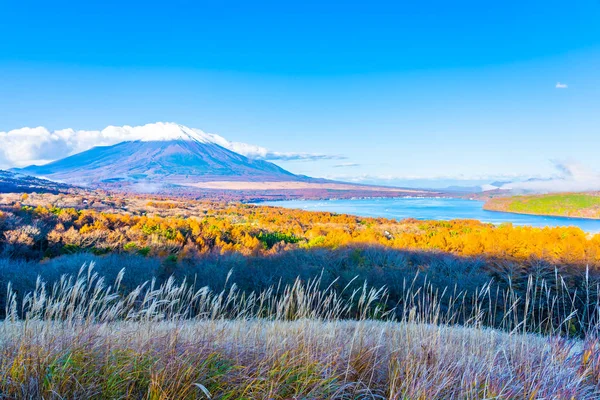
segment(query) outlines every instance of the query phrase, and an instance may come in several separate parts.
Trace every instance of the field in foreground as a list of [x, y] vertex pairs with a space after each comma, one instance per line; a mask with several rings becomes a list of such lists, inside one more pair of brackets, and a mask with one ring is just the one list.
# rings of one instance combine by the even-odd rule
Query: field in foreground
[[563, 193], [559, 194], [531, 195], [524, 195], [509, 197], [492, 198], [485, 203], [484, 209], [492, 211], [498, 211], [527, 214], [557, 216], [580, 218], [600, 219], [600, 198], [597, 194], [583, 193]]
[[423, 324], [368, 321], [324, 321], [305, 319], [294, 321], [240, 320], [219, 320], [91, 324], [76, 327], [46, 324], [6, 325], [2, 328], [2, 391], [6, 397], [29, 398], [138, 398], [161, 399], [207, 398], [232, 399], [320, 399], [330, 398], [443, 399], [453, 398], [488, 399], [492, 398], [513, 399], [590, 399], [598, 397], [598, 360], [589, 358], [590, 347], [582, 342], [570, 342], [527, 335], [512, 335], [484, 329], [436, 326]]
[[594, 399], [600, 397], [600, 235], [589, 235], [576, 228], [538, 228], [489, 225], [473, 221], [398, 221], [235, 204], [138, 197], [119, 197], [99, 192], [75, 195], [0, 195], [0, 287], [9, 289], [0, 300], [0, 398], [61, 399], [147, 398], [152, 399], [297, 399], [353, 398], [424, 399]]
[[[83, 268], [77, 277], [65, 277], [51, 288], [39, 280], [36, 290], [19, 298], [9, 287], [6, 318], [0, 325], [0, 394], [2, 398], [69, 399], [141, 398], [152, 399], [470, 399], [595, 399], [600, 395], [600, 344], [592, 330], [581, 339], [568, 339], [552, 334], [545, 336], [527, 334], [527, 318], [514, 321], [513, 328], [506, 332], [482, 327], [483, 302], [468, 304], [455, 301], [456, 307], [444, 311], [436, 300], [437, 293], [418, 289], [408, 293], [398, 318], [386, 307], [386, 290], [363, 286], [344, 301], [332, 287], [321, 289], [317, 280], [246, 294], [237, 291], [233, 283], [219, 292], [169, 280], [159, 287], [149, 282], [124, 294], [121, 287], [122, 273], [110, 286], [90, 268]], [[467, 317], [461, 326], [450, 324], [458, 313]]]

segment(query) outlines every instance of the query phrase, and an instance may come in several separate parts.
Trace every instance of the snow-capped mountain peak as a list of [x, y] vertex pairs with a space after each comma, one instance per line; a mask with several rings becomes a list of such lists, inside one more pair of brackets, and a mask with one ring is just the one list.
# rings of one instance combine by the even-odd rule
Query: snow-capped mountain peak
[[0, 133], [0, 168], [16, 167], [33, 164], [44, 164], [54, 160], [85, 151], [98, 146], [110, 146], [124, 142], [148, 142], [185, 141], [206, 144], [215, 144], [253, 159], [267, 159], [270, 154], [272, 159], [288, 153], [272, 153], [266, 148], [255, 145], [237, 142], [231, 142], [221, 136], [172, 122], [158, 122], [137, 126], [108, 126], [101, 130], [78, 130], [69, 128], [51, 131], [44, 127], [38, 127], [32, 128], [26, 127]]
[[294, 160], [329, 159], [339, 157], [315, 153], [291, 152], [283, 152], [273, 151], [261, 146], [247, 143], [230, 141], [221, 136], [172, 122], [157, 122], [139, 126], [109, 126], [101, 130], [78, 130], [69, 128], [56, 130], [50, 130], [44, 127], [26, 127], [4, 132], [0, 131], [0, 168], [10, 168], [19, 167], [35, 164], [43, 164], [98, 147], [112, 146], [124, 142], [157, 142], [182, 141], [216, 145], [254, 160]]
[[206, 133], [198, 129], [193, 129], [180, 124], [169, 122], [158, 122], [134, 127], [126, 125], [121, 127], [115, 126], [109, 126], [101, 131], [102, 136], [111, 138], [113, 137], [118, 138], [122, 141], [164, 141], [179, 140], [194, 141], [202, 143], [213, 143], [221, 145], [229, 142], [227, 140], [217, 135]]
[[267, 161], [251, 158], [229, 149], [233, 145], [222, 137], [173, 123], [156, 123], [137, 127], [126, 126], [120, 127], [110, 126], [101, 131], [102, 137], [111, 141], [115, 137], [122, 139], [117, 144], [98, 146], [40, 166], [33, 165], [17, 170], [27, 174], [44, 177], [54, 180], [85, 185], [99, 183], [130, 182], [157, 182], [183, 185], [212, 180], [278, 181], [287, 180], [305, 180]]

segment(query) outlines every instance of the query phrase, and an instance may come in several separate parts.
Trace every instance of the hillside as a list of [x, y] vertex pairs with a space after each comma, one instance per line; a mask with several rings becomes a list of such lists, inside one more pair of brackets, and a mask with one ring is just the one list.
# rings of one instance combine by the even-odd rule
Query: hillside
[[[364, 304], [339, 300], [332, 290], [319, 290], [309, 284], [298, 283], [284, 288], [282, 296], [266, 290], [244, 298], [231, 286], [220, 292], [214, 292], [205, 287], [197, 291], [189, 285], [164, 285], [152, 292], [140, 286], [133, 295], [126, 297], [101, 282], [91, 270], [84, 269], [84, 273], [62, 285], [60, 292], [48, 293], [40, 289], [32, 296], [26, 319], [22, 321], [15, 315], [3, 322], [0, 346], [0, 374], [8, 378], [0, 380], [0, 392], [9, 398], [52, 399], [57, 398], [96, 399], [355, 399], [597, 399], [599, 394], [597, 344], [592, 336], [584, 340], [569, 340], [521, 333], [520, 328], [511, 334], [479, 327], [477, 317], [462, 326], [447, 326], [434, 315], [439, 305], [434, 299], [429, 313], [415, 307], [398, 319], [382, 321], [380, 306], [384, 292], [366, 288], [358, 291]], [[354, 320], [347, 319], [347, 309], [363, 313]]]
[[600, 392], [597, 288], [600, 282], [600, 235], [590, 236], [576, 228], [536, 228], [485, 224], [471, 220], [439, 221], [393, 220], [262, 206], [95, 192], [86, 195], [0, 194], [0, 286], [7, 290], [0, 298], [0, 376], [0, 393], [10, 398], [292, 399], [447, 399], [489, 399], [540, 398], [597, 399]]
[[296, 175], [272, 163], [262, 160], [251, 159], [213, 143], [197, 140], [191, 137], [168, 140], [123, 142], [115, 145], [98, 147], [40, 166], [31, 166], [15, 170], [22, 174], [28, 174], [87, 187], [92, 189], [97, 188], [125, 192], [152, 193], [219, 199], [252, 200], [263, 200], [305, 198], [388, 197], [441, 195], [434, 191], [352, 184]]
[[19, 172], [77, 184], [87, 185], [116, 182], [136, 182], [184, 185], [213, 180], [260, 181], [306, 181], [311, 179], [295, 175], [267, 161], [251, 159], [194, 135], [192, 131], [182, 129], [179, 136], [169, 140], [128, 141], [109, 146], [101, 146], [40, 166], [30, 166], [18, 170]]
[[600, 196], [595, 193], [561, 193], [559, 194], [525, 195], [491, 198], [484, 205], [484, 209], [491, 211], [497, 211], [517, 213], [538, 215], [559, 216], [577, 218], [581, 218], [600, 219]]
[[[569, 304], [579, 302], [585, 268], [590, 267], [587, 284], [595, 288], [600, 278], [600, 235], [592, 236], [575, 227], [539, 228], [487, 224], [472, 220], [436, 221], [407, 220], [399, 221], [381, 218], [370, 218], [324, 212], [312, 212], [263, 206], [190, 200], [109, 195], [99, 193], [87, 196], [31, 195], [24, 200], [17, 194], [0, 196], [0, 232], [5, 237], [0, 243], [0, 255], [12, 258], [3, 267], [0, 256], [0, 288], [15, 278], [19, 283], [14, 286], [21, 294], [33, 288], [38, 273], [56, 279], [63, 273], [76, 273], [83, 262], [95, 261], [104, 274], [116, 275], [124, 265], [131, 273], [126, 287], [132, 287], [156, 276], [160, 284], [172, 274], [201, 284], [221, 286], [230, 272], [239, 289], [246, 291], [267, 287], [274, 282], [291, 283], [299, 274], [304, 279], [322, 274], [327, 283], [339, 277], [336, 287], [342, 288], [358, 275], [367, 279], [371, 285], [386, 287], [392, 304], [402, 301], [407, 281], [418, 285], [433, 285], [442, 292], [447, 287], [472, 293], [477, 287], [493, 281], [493, 290], [518, 290], [521, 297], [526, 298], [530, 289], [527, 277], [534, 272], [544, 286], [556, 278], [555, 267], [570, 283]], [[564, 328], [573, 329], [588, 322], [587, 318]], [[534, 315], [529, 322], [544, 320], [548, 316]], [[6, 308], [0, 298], [0, 315]], [[450, 299], [444, 297], [445, 306], [449, 306]], [[502, 318], [491, 323], [504, 324]]]
[[220, 136], [174, 123], [155, 123], [136, 127], [108, 127], [100, 132], [89, 132], [91, 136], [99, 136], [106, 145], [97, 146], [46, 164], [12, 169], [16, 172], [95, 189], [132, 193], [147, 193], [227, 200], [263, 200], [309, 198], [389, 197], [443, 195], [434, 191], [352, 184], [294, 174], [265, 159], [268, 151], [262, 147], [241, 143], [231, 142]]
[[43, 193], [51, 193], [55, 194], [60, 193], [66, 193], [77, 188], [67, 184], [55, 182], [26, 175], [14, 173], [9, 171], [0, 170], [0, 193], [30, 193], [34, 192]]

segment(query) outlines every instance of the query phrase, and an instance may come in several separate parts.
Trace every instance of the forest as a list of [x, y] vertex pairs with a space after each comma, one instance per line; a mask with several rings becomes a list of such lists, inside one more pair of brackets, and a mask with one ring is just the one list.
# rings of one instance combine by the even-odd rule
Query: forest
[[[337, 281], [336, 288], [351, 283], [359, 286], [366, 281], [376, 287], [386, 287], [391, 304], [397, 304], [405, 295], [407, 283], [442, 293], [441, 302], [448, 302], [458, 293], [472, 300], [483, 287], [496, 291], [494, 303], [508, 291], [525, 298], [532, 292], [547, 290], [546, 297], [561, 295], [572, 307], [553, 317], [558, 320], [570, 312], [573, 305], [597, 298], [600, 279], [600, 235], [587, 234], [578, 228], [538, 228], [488, 224], [473, 220], [425, 221], [410, 219], [399, 221], [380, 218], [368, 218], [325, 212], [311, 212], [245, 204], [161, 198], [107, 195], [100, 192], [86, 196], [63, 194], [11, 194], [2, 196], [0, 219], [1, 244], [0, 285], [11, 283], [23, 293], [33, 289], [38, 275], [55, 283], [62, 274], [76, 274], [83, 263], [95, 262], [100, 273], [113, 280], [124, 266], [129, 272], [127, 287], [131, 288], [153, 278], [161, 283], [171, 278], [194, 280], [197, 285], [220, 287], [231, 274], [237, 286], [245, 291], [264, 290], [275, 283], [292, 284], [297, 277], [307, 280], [320, 276], [324, 285]], [[597, 317], [586, 316], [560, 328], [572, 333], [582, 333]], [[490, 325], [497, 325], [498, 316], [507, 310], [501, 308], [486, 315]], [[536, 316], [540, 323], [548, 317], [547, 312]], [[526, 313], [523, 303], [516, 310]], [[580, 297], [585, 292], [586, 300]]]
[[600, 219], [600, 197], [597, 192], [587, 192], [585, 193], [558, 193], [527, 195], [517, 195], [505, 197], [494, 197], [490, 199], [485, 203], [484, 208], [488, 210], [509, 212], [526, 214], [545, 215], [579, 218]]
[[188, 258], [210, 253], [223, 254], [233, 252], [245, 255], [268, 255], [296, 249], [326, 248], [335, 249], [350, 245], [375, 245], [393, 249], [404, 249], [451, 253], [458, 256], [495, 258], [523, 262], [541, 261], [566, 266], [598, 266], [600, 262], [600, 235], [592, 235], [574, 227], [539, 228], [515, 226], [511, 224], [495, 225], [472, 220], [428, 221], [409, 219], [398, 221], [381, 218], [366, 218], [326, 212], [311, 212], [235, 203], [225, 203], [205, 201], [107, 197], [100, 198], [62, 195], [3, 195], [0, 205], [0, 231], [3, 235], [2, 254], [8, 257], [40, 260], [81, 252], [97, 254], [118, 253], [134, 253], [148, 256]]
[[600, 391], [600, 343], [598, 339], [600, 292], [600, 237], [575, 228], [539, 228], [487, 224], [472, 220], [430, 221], [369, 218], [325, 212], [311, 212], [231, 202], [80, 191], [76, 193], [0, 194], [0, 285], [6, 294], [0, 298], [0, 393], [10, 398], [57, 398], [243, 399], [338, 398], [342, 399], [519, 398], [594, 398]]

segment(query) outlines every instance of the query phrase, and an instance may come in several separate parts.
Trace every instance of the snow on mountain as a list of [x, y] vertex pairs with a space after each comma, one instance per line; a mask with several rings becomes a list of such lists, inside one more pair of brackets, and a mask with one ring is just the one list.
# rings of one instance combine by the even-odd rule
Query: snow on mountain
[[85, 151], [97, 146], [108, 146], [127, 141], [161, 141], [178, 140], [193, 141], [201, 143], [212, 143], [245, 156], [252, 159], [270, 160], [318, 159], [341, 158], [338, 156], [321, 154], [272, 151], [264, 147], [240, 142], [232, 142], [216, 134], [207, 133], [201, 130], [170, 122], [159, 122], [138, 126], [109, 126], [101, 130], [84, 130], [64, 129], [51, 131], [43, 127], [31, 128], [22, 128], [0, 133], [0, 168], [20, 167], [33, 164], [42, 164]]
[[15, 173], [8, 171], [0, 170], [0, 193], [29, 193], [33, 192], [44, 193], [66, 193], [72, 191], [79, 189], [78, 188], [65, 184], [37, 178], [30, 176]]
[[116, 138], [119, 142], [128, 141], [158, 141], [181, 140], [186, 140], [197, 141], [203, 143], [215, 143], [220, 142], [221, 144], [228, 143], [225, 139], [217, 135], [206, 133], [198, 129], [194, 129], [175, 123], [165, 123], [159, 122], [136, 127], [128, 126], [119, 127], [115, 126], [110, 126], [101, 131], [101, 136], [112, 138]]
[[229, 149], [224, 146], [232, 147], [224, 138], [179, 125], [158, 123], [139, 127], [109, 127], [102, 131], [105, 137], [118, 137], [125, 140], [111, 146], [99, 146], [41, 166], [34, 165], [15, 170], [22, 173], [80, 185], [136, 183], [152, 183], [186, 185], [214, 180], [241, 181], [306, 181], [310, 178], [295, 175], [268, 161], [250, 158]]

